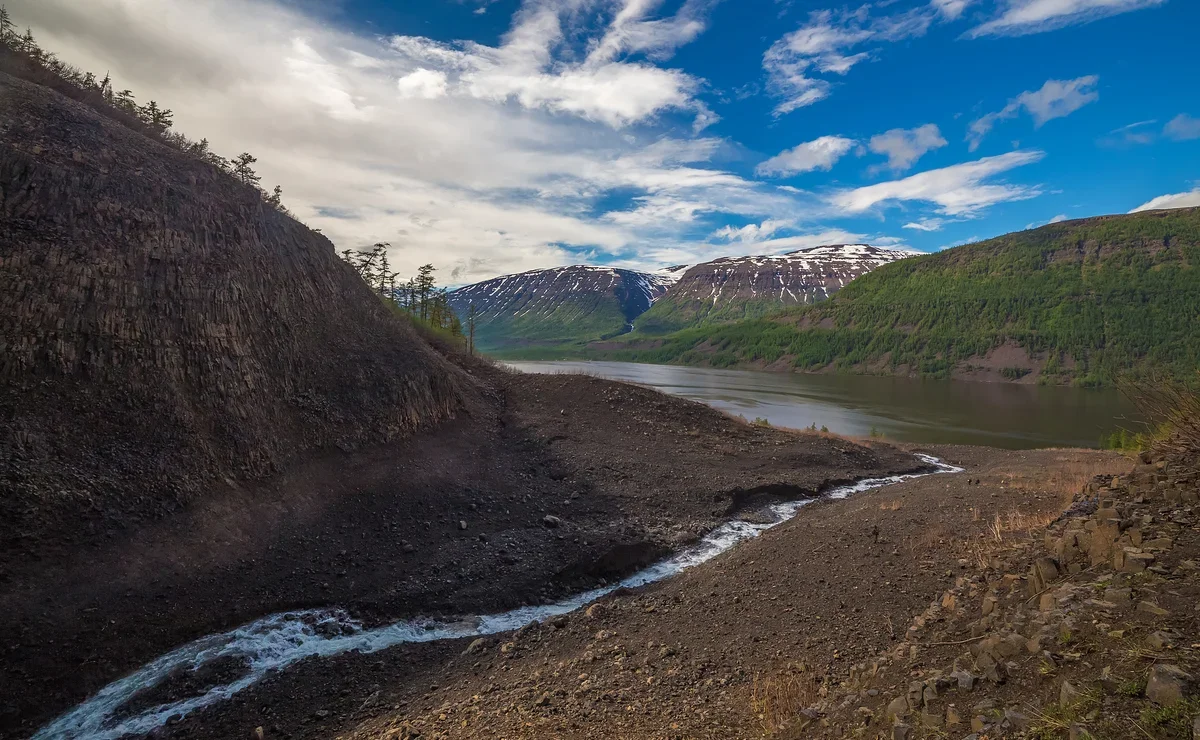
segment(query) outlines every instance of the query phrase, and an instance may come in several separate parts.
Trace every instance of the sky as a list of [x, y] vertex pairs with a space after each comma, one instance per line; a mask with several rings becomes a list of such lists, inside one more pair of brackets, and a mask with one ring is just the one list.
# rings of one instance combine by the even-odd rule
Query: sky
[[1195, 0], [897, 0], [844, 4], [812, 0], [22, 0], [4, 0], [19, 26], [31, 26], [41, 45], [84, 70], [112, 74], [117, 86], [174, 110], [176, 128], [228, 157], [249, 150], [268, 189], [279, 184], [289, 209], [344, 250], [387, 241], [393, 267], [404, 273], [433, 262], [443, 283], [458, 285], [525, 270], [580, 263], [651, 269], [733, 255], [778, 253], [814, 245], [851, 242], [932, 251], [1065, 219], [1200, 204], [1200, 87], [1193, 50], [1200, 6]]

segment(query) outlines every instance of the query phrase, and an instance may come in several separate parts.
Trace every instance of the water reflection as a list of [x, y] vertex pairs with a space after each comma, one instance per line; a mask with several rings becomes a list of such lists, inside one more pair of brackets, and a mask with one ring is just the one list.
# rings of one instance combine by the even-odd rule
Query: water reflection
[[512, 367], [528, 372], [583, 372], [603, 377], [648, 385], [671, 394], [702, 401], [722, 410], [750, 418], [763, 417], [778, 426], [801, 428], [816, 424], [837, 433], [865, 436], [875, 431], [891, 439], [914, 442], [979, 444], [1014, 449], [1061, 446], [1096, 447], [1101, 436], [1121, 427], [1136, 427], [1137, 415], [1129, 402], [1117, 391], [1014, 384], [923, 380], [911, 378], [770, 373], [614, 362], [561, 362], [509, 362]]

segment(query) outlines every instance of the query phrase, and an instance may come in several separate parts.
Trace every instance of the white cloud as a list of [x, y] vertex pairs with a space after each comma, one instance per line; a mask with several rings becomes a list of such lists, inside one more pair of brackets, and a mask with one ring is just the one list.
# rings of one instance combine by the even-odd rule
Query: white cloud
[[951, 21], [956, 20], [960, 17], [968, 6], [972, 4], [976, 0], [931, 0], [931, 4], [938, 12], [944, 18]]
[[872, 152], [886, 155], [888, 159], [887, 167], [895, 171], [907, 170], [927, 152], [947, 145], [947, 141], [943, 138], [938, 127], [934, 124], [927, 124], [913, 129], [894, 129], [872, 137], [869, 142], [869, 147]]
[[951, 220], [935, 217], [931, 217], [904, 224], [903, 228], [913, 230], [917, 230], [925, 232], [936, 232], [942, 230], [945, 224]]
[[1188, 192], [1159, 196], [1134, 209], [1129, 213], [1135, 213], [1144, 211], [1196, 207], [1200, 207], [1200, 187]]
[[[173, 108], [178, 129], [194, 138], [207, 137], [219, 153], [253, 152], [267, 187], [281, 184], [288, 208], [343, 248], [390, 241], [394, 268], [406, 273], [431, 260], [458, 282], [577, 261], [580, 254], [652, 265], [656, 255], [722, 223], [721, 214], [757, 220], [807, 218], [801, 204], [814, 196], [751, 182], [711, 164], [726, 142], [690, 134], [691, 119], [713, 119], [695, 95], [702, 83], [683, 72], [652, 65], [702, 30], [704, 3], [690, 2], [674, 16], [649, 21], [654, 2], [575, 0], [569, 4], [526, 0], [499, 44], [444, 43], [413, 36], [382, 38], [345, 31], [282, 0], [6, 0], [11, 13], [32, 27], [43, 45], [85, 70], [111, 71], [118, 84]], [[628, 205], [598, 213], [613, 193], [636, 198]]]
[[1170, 138], [1178, 141], [1196, 139], [1200, 138], [1200, 119], [1194, 118], [1186, 114], [1180, 114], [1165, 125], [1164, 134]]
[[1155, 133], [1146, 128], [1157, 123], [1157, 120], [1152, 119], [1131, 123], [1113, 130], [1098, 139], [1097, 143], [1102, 146], [1109, 147], [1125, 147], [1149, 144], [1155, 140]]
[[1004, 10], [996, 17], [972, 29], [966, 35], [973, 38], [984, 36], [1017, 36], [1054, 30], [1072, 25], [1090, 22], [1105, 17], [1164, 4], [1167, 0], [1006, 0]]
[[791, 221], [768, 219], [759, 224], [752, 223], [739, 228], [727, 225], [719, 229], [711, 235], [715, 238], [722, 239], [732, 242], [760, 242], [780, 230], [793, 226]]
[[1047, 223], [1050, 224], [1055, 224], [1063, 222], [1069, 220], [1069, 216], [1065, 214], [1060, 214], [1051, 218]]
[[396, 84], [401, 97], [408, 98], [434, 99], [445, 96], [447, 92], [447, 77], [444, 72], [420, 68], [400, 78]]
[[1011, 101], [1000, 111], [983, 116], [970, 124], [968, 138], [971, 151], [975, 151], [983, 139], [994, 127], [997, 121], [1014, 118], [1024, 109], [1033, 118], [1036, 127], [1040, 127], [1050, 120], [1067, 116], [1099, 98], [1099, 93], [1095, 90], [1099, 77], [1092, 75], [1069, 80], [1048, 80], [1039, 90], [1023, 92]]
[[766, 160], [757, 166], [756, 173], [761, 176], [787, 176], [817, 170], [829, 171], [837, 161], [855, 146], [855, 140], [837, 136], [823, 136], [815, 140], [801, 144]]
[[781, 99], [774, 110], [776, 115], [782, 115], [817, 102], [829, 96], [832, 86], [829, 75], [844, 76], [856, 65], [871, 58], [873, 49], [857, 50], [868, 44], [875, 45], [923, 36], [938, 17], [953, 20], [968, 4], [966, 0], [933, 0], [933, 2], [890, 15], [872, 16], [872, 5], [864, 5], [855, 10], [838, 11], [822, 10], [811, 12], [805, 24], [774, 42], [764, 55], [763, 66], [768, 76], [768, 90]]
[[862, 213], [876, 206], [911, 201], [936, 204], [938, 213], [949, 216], [974, 216], [984, 209], [998, 203], [1031, 198], [1040, 194], [1040, 189], [1033, 187], [987, 182], [994, 176], [1014, 168], [1040, 161], [1045, 155], [1043, 151], [1014, 151], [1014, 152], [924, 172], [902, 179], [858, 188], [837, 191], [829, 196], [830, 204], [847, 214]]

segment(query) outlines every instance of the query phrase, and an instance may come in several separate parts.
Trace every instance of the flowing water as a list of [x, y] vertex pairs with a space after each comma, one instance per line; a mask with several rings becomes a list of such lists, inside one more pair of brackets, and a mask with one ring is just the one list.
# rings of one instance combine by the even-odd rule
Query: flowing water
[[560, 362], [513, 362], [508, 365], [522, 371], [539, 373], [580, 372], [654, 387], [661, 391], [703, 402], [749, 420], [765, 417], [772, 425], [800, 429], [814, 424], [836, 433], [864, 437], [876, 432], [888, 439], [907, 442], [976, 444], [1011, 449], [1050, 447], [1096, 447], [1101, 437], [1121, 428], [1137, 429], [1138, 416], [1130, 403], [1116, 390], [866, 376], [753, 372], [615, 362]]
[[[353, 651], [370, 653], [400, 644], [490, 635], [519, 628], [525, 624], [572, 612], [621, 587], [636, 587], [659, 581], [713, 558], [733, 546], [791, 518], [803, 506], [815, 498], [774, 504], [770, 509], [774, 518], [771, 523], [728, 522], [714, 529], [699, 542], [611, 586], [584, 592], [550, 605], [525, 607], [497, 614], [464, 617], [452, 622], [423, 619], [406, 620], [368, 629], [342, 609], [315, 609], [274, 614], [225, 633], [203, 637], [172, 651], [110, 685], [40, 730], [33, 740], [107, 740], [149, 733], [171, 719], [219, 702], [254, 684], [270, 671], [283, 669], [305, 658], [333, 656]], [[246, 666], [236, 677], [219, 682], [188, 698], [140, 709], [133, 708], [139, 697], [182, 671], [195, 672], [233, 660]], [[827, 491], [822, 498], [842, 499], [855, 493], [932, 474], [963, 471], [926, 455], [919, 456], [933, 472], [868, 479]]]

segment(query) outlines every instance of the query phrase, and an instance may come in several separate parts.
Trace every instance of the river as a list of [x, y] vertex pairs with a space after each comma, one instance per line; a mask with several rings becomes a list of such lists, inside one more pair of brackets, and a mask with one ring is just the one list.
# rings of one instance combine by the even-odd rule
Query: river
[[891, 440], [920, 443], [963, 443], [1013, 449], [1098, 446], [1101, 436], [1120, 428], [1137, 429], [1137, 415], [1131, 403], [1116, 390], [848, 375], [824, 375], [756, 372], [616, 362], [557, 361], [553, 362], [512, 362], [507, 365], [525, 372], [544, 373], [579, 372], [653, 387], [667, 393], [699, 401], [750, 420], [763, 417], [773, 425], [792, 428], [825, 427], [836, 433], [857, 436], [877, 434]]

